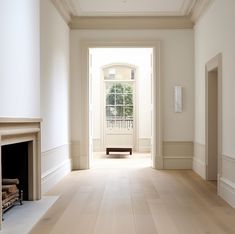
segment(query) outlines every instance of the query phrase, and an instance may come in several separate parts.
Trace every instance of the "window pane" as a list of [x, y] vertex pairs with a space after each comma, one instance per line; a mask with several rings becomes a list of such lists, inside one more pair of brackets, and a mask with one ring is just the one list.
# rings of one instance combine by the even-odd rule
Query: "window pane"
[[116, 109], [116, 115], [117, 119], [122, 119], [123, 117], [123, 107], [119, 106], [117, 106]]
[[115, 83], [106, 82], [106, 93], [115, 93], [115, 85], [116, 87]]
[[126, 83], [124, 86], [124, 93], [133, 93], [133, 89], [131, 84]]
[[129, 107], [125, 107], [124, 112], [126, 119], [133, 119], [133, 106], [127, 106]]
[[123, 105], [124, 104], [123, 95], [121, 94], [116, 94], [116, 105]]
[[133, 95], [131, 94], [127, 94], [124, 96], [125, 104], [126, 105], [131, 105], [132, 107], [133, 103]]
[[106, 106], [106, 116], [108, 120], [114, 119], [116, 114], [116, 108], [113, 106], [109, 107], [111, 106]]
[[106, 97], [106, 105], [115, 105], [115, 94], [107, 94]]
[[124, 88], [123, 84], [119, 83], [117, 83], [116, 86], [116, 93], [123, 93], [124, 89]]

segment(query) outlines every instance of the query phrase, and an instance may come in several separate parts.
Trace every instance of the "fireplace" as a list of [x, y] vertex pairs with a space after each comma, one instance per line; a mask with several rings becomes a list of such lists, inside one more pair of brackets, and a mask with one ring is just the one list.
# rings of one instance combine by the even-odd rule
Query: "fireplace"
[[28, 181], [29, 177], [28, 168], [28, 153], [29, 142], [20, 142], [22, 143], [11, 144], [3, 146], [2, 147], [1, 151], [2, 159], [2, 179], [17, 179], [20, 181], [17, 185], [18, 189], [23, 192], [23, 200], [28, 200], [28, 186]]
[[[0, 182], [3, 179], [13, 179], [17, 178], [19, 180], [19, 184], [17, 186], [19, 190], [23, 190], [23, 200], [39, 200], [41, 197], [41, 155], [40, 132], [41, 119], [26, 119], [4, 118], [0, 118], [0, 144], [1, 148], [0, 153], [0, 171], [1, 169], [0, 178]], [[2, 208], [3, 206], [2, 199], [0, 199], [0, 230], [2, 227]], [[0, 183], [0, 192], [2, 198], [2, 183]]]

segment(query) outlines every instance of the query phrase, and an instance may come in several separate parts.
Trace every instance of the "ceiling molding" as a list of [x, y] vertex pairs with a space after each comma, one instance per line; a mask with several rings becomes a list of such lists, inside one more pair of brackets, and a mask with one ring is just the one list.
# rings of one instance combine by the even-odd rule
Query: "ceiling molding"
[[68, 5], [68, 1], [64, 0], [51, 0], [51, 1], [54, 5], [60, 14], [66, 22], [67, 23], [69, 23], [71, 20], [71, 15], [70, 6]]
[[105, 16], [107, 17], [73, 17], [69, 25], [71, 29], [117, 29], [115, 30], [124, 29], [189, 29], [193, 28], [194, 24], [189, 17], [178, 16], [170, 17], [166, 16], [152, 17], [115, 17], [111, 17]]
[[[78, 3], [73, 0], [50, 0], [55, 6], [58, 11], [69, 26], [73, 29], [165, 29], [172, 29], [193, 28], [195, 22], [198, 20], [214, 1], [215, 0], [184, 0], [179, 12], [172, 13], [168, 12], [158, 12], [158, 16], [156, 16], [157, 12], [146, 12], [148, 13], [140, 12], [128, 13], [122, 12], [118, 13], [112, 12], [106, 13], [108, 12], [91, 13], [93, 12], [82, 12], [82, 11]], [[175, 14], [175, 16], [167, 16], [171, 14]]]
[[184, 1], [181, 7], [180, 11], [182, 15], [186, 15], [186, 16], [190, 15], [191, 12], [197, 0], [184, 0]]
[[195, 22], [197, 22], [200, 17], [205, 13], [212, 4], [215, 1], [213, 0], [197, 0], [190, 14], [191, 15], [191, 19]]
[[95, 12], [82, 12], [82, 11], [78, 13], [80, 14], [75, 15], [78, 17], [123, 17], [121, 16], [128, 17], [150, 17], [148, 16], [154, 17], [158, 17], [173, 16], [171, 15], [178, 16], [182, 16], [185, 15], [181, 12], [170, 12], [166, 11], [158, 12], [151, 11], [153, 12], [141, 12], [143, 11], [135, 12], [101, 12], [103, 11]]

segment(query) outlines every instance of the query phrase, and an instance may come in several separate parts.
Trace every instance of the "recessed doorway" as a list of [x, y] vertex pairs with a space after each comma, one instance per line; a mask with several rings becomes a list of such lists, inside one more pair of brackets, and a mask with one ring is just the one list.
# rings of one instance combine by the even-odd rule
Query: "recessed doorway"
[[222, 64], [221, 63], [221, 55], [218, 55], [207, 63], [206, 68], [206, 160], [207, 164], [206, 169], [206, 179], [210, 181], [215, 181], [217, 185], [217, 181], [219, 181], [221, 167], [221, 121], [222, 115], [221, 117], [222, 109], [222, 96], [221, 91], [222, 93], [221, 82], [222, 78], [221, 69]]
[[94, 106], [92, 102], [92, 76], [90, 66], [92, 61], [90, 58], [90, 50], [94, 48], [152, 48], [153, 50], [152, 65], [153, 69], [152, 80], [152, 106], [151, 104], [152, 112], [151, 116], [152, 120], [152, 133], [151, 142], [152, 168], [163, 169], [162, 142], [162, 128], [161, 105], [161, 94], [162, 90], [160, 78], [160, 45], [159, 41], [152, 42], [144, 41], [137, 41], [133, 42], [127, 41], [115, 42], [111, 41], [107, 42], [95, 41], [83, 41], [81, 50], [82, 54], [81, 67], [81, 87], [82, 85], [81, 94], [82, 99], [81, 104], [81, 122], [82, 120], [81, 132], [83, 132], [83, 135], [81, 139], [80, 150], [81, 155], [80, 162], [80, 168], [87, 169], [91, 168], [92, 158], [92, 154], [93, 144], [92, 137], [93, 133], [92, 126], [92, 118], [94, 110]]
[[[153, 67], [152, 69], [153, 48], [90, 48], [89, 53], [90, 66], [89, 68], [91, 91], [90, 95], [91, 103], [90, 101], [92, 120], [92, 127], [91, 136], [93, 156], [94, 162], [99, 159], [111, 159], [116, 158], [124, 160], [132, 158], [133, 159], [141, 158], [147, 161], [145, 164], [151, 166], [152, 164], [151, 146], [152, 138], [152, 87]], [[124, 152], [115, 152], [114, 148], [119, 151], [124, 149]], [[130, 155], [133, 150], [134, 154]]]

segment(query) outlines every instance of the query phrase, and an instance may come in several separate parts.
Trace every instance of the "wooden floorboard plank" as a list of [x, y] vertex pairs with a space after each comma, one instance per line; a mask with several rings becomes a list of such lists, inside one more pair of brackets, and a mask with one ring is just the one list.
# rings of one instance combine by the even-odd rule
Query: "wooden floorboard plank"
[[95, 168], [89, 170], [73, 172], [53, 188], [48, 194], [51, 195], [59, 195], [60, 197], [36, 225], [32, 230], [31, 234], [127, 234], [235, 234], [235, 210], [220, 198], [216, 194], [216, 185], [203, 180], [191, 170], [155, 170], [149, 167], [148, 156], [135, 154], [131, 157], [113, 158], [108, 159], [102, 156], [94, 162]]

